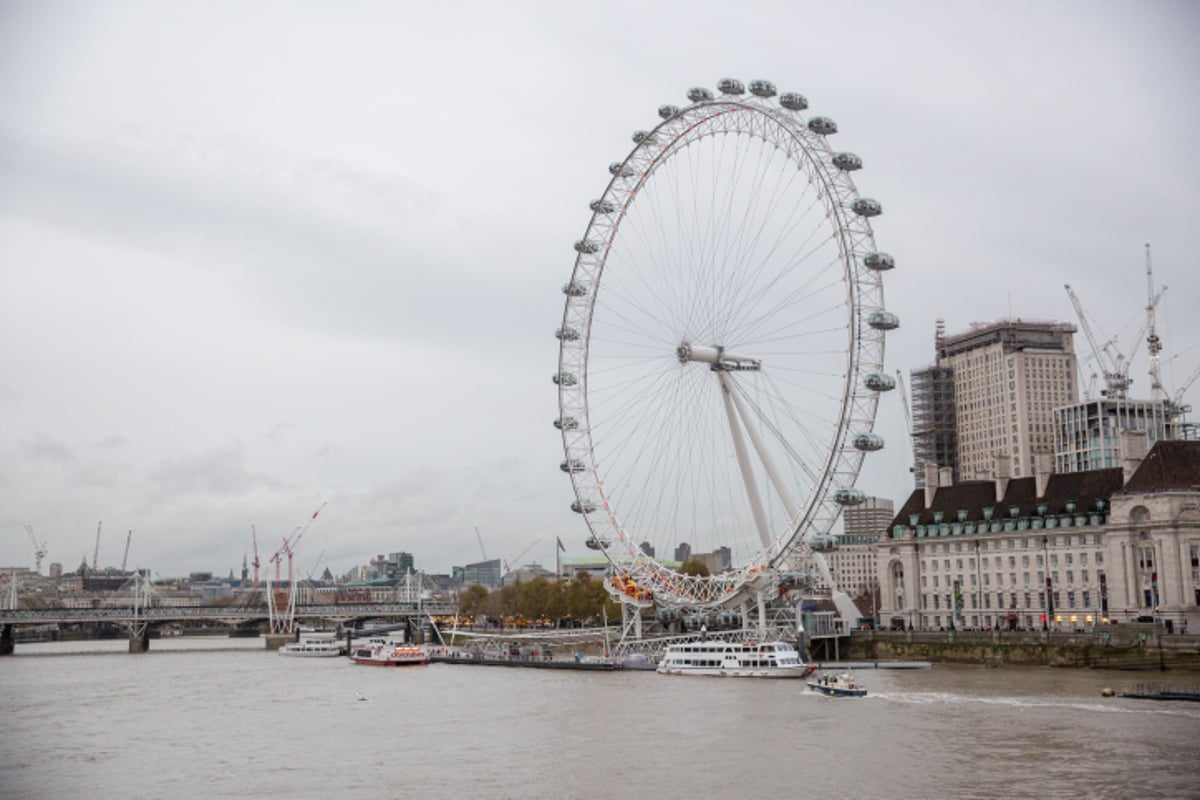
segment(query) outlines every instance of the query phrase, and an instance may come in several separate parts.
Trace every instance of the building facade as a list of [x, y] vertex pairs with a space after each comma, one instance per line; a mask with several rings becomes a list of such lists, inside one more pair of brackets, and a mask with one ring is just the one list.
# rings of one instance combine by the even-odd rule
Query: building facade
[[1009, 453], [1014, 477], [1033, 476], [1035, 455], [1054, 453], [1053, 408], [1078, 402], [1077, 368], [1073, 342], [1074, 326], [1067, 323], [1026, 321], [1010, 319], [987, 323], [974, 323], [968, 331], [943, 338], [939, 353], [939, 365], [953, 371], [955, 425], [957, 450], [957, 481], [990, 477], [995, 454]]
[[1072, 472], [1120, 466], [1122, 461], [1122, 432], [1135, 430], [1143, 441], [1138, 445], [1146, 453], [1157, 441], [1178, 438], [1177, 418], [1167, 401], [1151, 401], [1104, 397], [1054, 409], [1055, 453], [1055, 468], [1057, 472]]
[[1158, 443], [1143, 460], [1127, 458], [1122, 466], [1063, 474], [1050, 473], [1048, 459], [1042, 459], [1034, 476], [931, 486], [914, 492], [902, 506], [877, 551], [883, 626], [932, 630], [962, 628], [1085, 630], [1102, 621], [1162, 620], [1173, 627], [1200, 624], [1200, 442], [1168, 441]]

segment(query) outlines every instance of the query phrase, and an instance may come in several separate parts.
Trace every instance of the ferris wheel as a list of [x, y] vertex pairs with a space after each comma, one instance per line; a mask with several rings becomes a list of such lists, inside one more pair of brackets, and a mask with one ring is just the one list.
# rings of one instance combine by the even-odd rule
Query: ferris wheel
[[[884, 335], [900, 323], [883, 305], [882, 273], [894, 267], [893, 257], [876, 250], [869, 220], [883, 211], [876, 200], [859, 196], [850, 175], [863, 164], [854, 153], [833, 151], [827, 140], [838, 128], [827, 116], [805, 116], [808, 100], [797, 92], [778, 94], [771, 81], [722, 79], [717, 92], [693, 87], [684, 106], [663, 105], [656, 126], [635, 132], [629, 154], [609, 167], [610, 178], [592, 208], [565, 293], [556, 384], [566, 472], [576, 493], [571, 507], [587, 521], [588, 543], [611, 561], [609, 591], [632, 603], [709, 609], [729, 602], [753, 582], [796, 567], [810, 554], [830, 586], [834, 583], [819, 551], [842, 510], [866, 499], [855, 483], [865, 454], [884, 447], [873, 427], [879, 393], [894, 388], [895, 380], [883, 371]], [[710, 576], [685, 575], [675, 565], [701, 553], [710, 565]]]

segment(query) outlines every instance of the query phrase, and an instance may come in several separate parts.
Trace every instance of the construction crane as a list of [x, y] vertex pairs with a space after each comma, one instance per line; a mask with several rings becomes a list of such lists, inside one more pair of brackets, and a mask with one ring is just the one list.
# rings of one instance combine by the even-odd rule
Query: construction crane
[[95, 546], [92, 567], [93, 571], [98, 570], [98, 555], [102, 521], [98, 523]]
[[1155, 315], [1156, 307], [1167, 287], [1164, 285], [1157, 296], [1154, 291], [1151, 252], [1151, 245], [1147, 241], [1145, 248], [1147, 291], [1146, 317], [1147, 341], [1149, 360], [1149, 374], [1151, 381], [1152, 400], [1159, 401], [1163, 399], [1165, 395], [1161, 380], [1160, 367], [1160, 356], [1162, 349], [1162, 343], [1156, 333], [1155, 324]]
[[123, 558], [121, 565], [121, 571], [124, 572], [126, 567], [130, 544], [132, 533], [131, 528], [128, 532]]
[[485, 550], [480, 532], [477, 526], [474, 529], [479, 545], [483, 558], [485, 562], [489, 560]]
[[909, 471], [915, 473], [916, 468], [915, 449], [915, 443], [913, 437], [912, 421], [908, 395], [901, 369], [896, 371], [897, 385], [899, 389], [903, 413], [910, 446], [910, 460]]
[[[536, 539], [511, 561], [519, 564], [520, 559], [530, 552], [542, 539], [540, 537]], [[505, 560], [504, 563], [504, 574], [507, 574], [512, 571], [509, 561]]]
[[1068, 283], [1063, 285], [1072, 303], [1081, 327], [1099, 365], [1105, 382], [1106, 389], [1102, 391], [1102, 395], [1111, 398], [1126, 398], [1132, 381], [1128, 374], [1129, 368], [1128, 359], [1116, 349], [1116, 340], [1106, 340], [1103, 346], [1099, 344], [1080, 301]]
[[254, 584], [257, 585], [259, 581], [259, 574], [260, 562], [258, 548], [257, 549], [256, 531], [255, 527], [252, 523], [252, 542], [255, 556], [252, 564], [254, 568]]
[[35, 561], [35, 571], [40, 573], [42, 561], [47, 552], [47, 544], [44, 539], [39, 543], [35, 536], [32, 526], [25, 522], [24, 527], [34, 547]]

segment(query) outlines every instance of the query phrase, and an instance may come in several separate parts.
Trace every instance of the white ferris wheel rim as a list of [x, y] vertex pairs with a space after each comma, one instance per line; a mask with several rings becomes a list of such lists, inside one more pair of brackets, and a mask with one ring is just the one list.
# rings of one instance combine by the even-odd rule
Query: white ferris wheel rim
[[[612, 179], [593, 208], [565, 294], [558, 373], [560, 416], [565, 458], [562, 467], [570, 475], [577, 500], [571, 505], [585, 517], [592, 539], [618, 571], [633, 575], [661, 597], [680, 605], [717, 604], [766, 568], [791, 564], [813, 537], [828, 534], [847, 497], [856, 498], [854, 486], [866, 450], [851, 443], [872, 435], [878, 392], [864, 388], [863, 375], [882, 371], [883, 333], [865, 322], [869, 315], [884, 312], [880, 270], [867, 268], [862, 259], [876, 250], [868, 217], [853, 210], [860, 199], [847, 171], [833, 167], [833, 152], [815, 118], [809, 120], [765, 97], [728, 93], [724, 96], [700, 98], [684, 108], [664, 107], [661, 122], [653, 129], [635, 134], [633, 148], [622, 162], [611, 165]], [[822, 270], [839, 269], [845, 312], [843, 350], [829, 357], [840, 369], [835, 418], [819, 437], [826, 450], [799, 466], [812, 477], [800, 500], [787, 503], [788, 489], [779, 490], [772, 523], [757, 517], [760, 541], [742, 554], [731, 569], [704, 582], [685, 577], [642, 552], [638, 545], [639, 530], [627, 528], [623, 516], [637, 517], [614, 484], [623, 476], [607, 473], [594, 432], [608, 421], [595, 418], [596, 404], [589, 388], [600, 380], [591, 372], [599, 338], [593, 329], [598, 302], [606, 287], [604, 275], [614, 249], [620, 253], [622, 228], [634, 228], [634, 215], [653, 200], [636, 201], [651, 196], [655, 181], [691, 148], [730, 134], [749, 148], [761, 142], [760, 160], [783, 153], [783, 165], [801, 175], [825, 219], [818, 228], [828, 234], [828, 246], [836, 250], [836, 258], [822, 263]], [[780, 486], [789, 483], [771, 470], [762, 435], [754, 439], [755, 418], [772, 426], [763, 409], [746, 410], [757, 401], [735, 381], [739, 369], [758, 370], [753, 355], [739, 356], [705, 340], [691, 341], [681, 332], [677, 350], [679, 364], [706, 363], [728, 390], [727, 423], [737, 432], [740, 409], [743, 430]], [[616, 455], [610, 446], [608, 459], [636, 466], [636, 457]], [[730, 193], [741, 191], [742, 174], [735, 170]], [[781, 440], [778, 446], [786, 462], [793, 450]], [[758, 203], [759, 193], [746, 191], [747, 206]], [[647, 517], [662, 525], [662, 508]], [[798, 422], [792, 433], [810, 434]]]

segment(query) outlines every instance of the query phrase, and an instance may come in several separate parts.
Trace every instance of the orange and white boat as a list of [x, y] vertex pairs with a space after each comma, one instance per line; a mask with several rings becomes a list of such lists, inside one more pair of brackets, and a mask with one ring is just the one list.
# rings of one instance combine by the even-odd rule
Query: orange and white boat
[[399, 645], [387, 642], [372, 641], [365, 645], [353, 647], [350, 656], [356, 664], [380, 666], [399, 666], [424, 665], [430, 663], [430, 656], [423, 648], [413, 645]]

